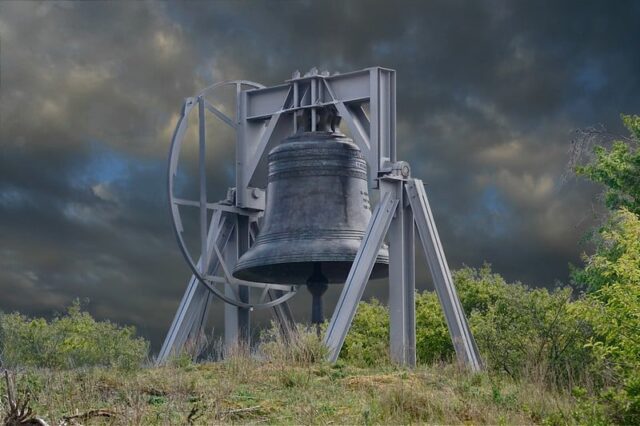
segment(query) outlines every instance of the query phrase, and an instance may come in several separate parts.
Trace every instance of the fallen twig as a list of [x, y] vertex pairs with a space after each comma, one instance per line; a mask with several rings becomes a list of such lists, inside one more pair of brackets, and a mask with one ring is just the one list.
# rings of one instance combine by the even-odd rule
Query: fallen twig
[[92, 418], [99, 417], [106, 417], [108, 418], [113, 417], [117, 414], [109, 410], [99, 409], [91, 410], [85, 413], [68, 416], [64, 416], [62, 419], [61, 426], [77, 424], [77, 421], [85, 421]]
[[236, 409], [229, 410], [221, 413], [221, 416], [224, 417], [229, 415], [233, 415], [242, 414], [255, 411], [260, 409], [262, 407], [259, 405], [255, 406]]

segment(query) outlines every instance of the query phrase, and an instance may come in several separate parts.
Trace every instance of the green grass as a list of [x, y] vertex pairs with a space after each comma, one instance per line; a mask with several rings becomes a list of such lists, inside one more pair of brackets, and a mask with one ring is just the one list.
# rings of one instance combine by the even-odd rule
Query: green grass
[[397, 424], [420, 423], [453, 424], [572, 424], [576, 404], [572, 396], [548, 390], [536, 383], [516, 383], [507, 378], [465, 372], [452, 365], [423, 366], [412, 371], [389, 367], [363, 369], [341, 364], [326, 364], [290, 365], [253, 359], [243, 356], [235, 356], [226, 361], [217, 363], [185, 364], [128, 371], [103, 368], [67, 370], [25, 369], [18, 372], [15, 378], [18, 395], [30, 394], [33, 412], [52, 424], [58, 424], [63, 417], [98, 409], [105, 409], [115, 413], [114, 417], [91, 419], [83, 424], [215, 424], [226, 423], [311, 424]]

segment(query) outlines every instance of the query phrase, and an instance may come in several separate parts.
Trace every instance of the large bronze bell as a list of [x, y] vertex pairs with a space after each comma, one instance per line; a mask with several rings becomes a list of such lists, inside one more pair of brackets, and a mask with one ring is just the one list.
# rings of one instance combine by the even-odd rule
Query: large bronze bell
[[[307, 284], [314, 297], [314, 309], [321, 309], [321, 305], [316, 307], [316, 292], [320, 297], [328, 283], [344, 283], [347, 277], [371, 216], [367, 182], [367, 165], [360, 150], [351, 140], [338, 132], [322, 131], [300, 133], [286, 139], [268, 154], [269, 170], [265, 213], [260, 232], [254, 244], [239, 260], [233, 272], [234, 277], [250, 281], [291, 284]], [[386, 276], [388, 267], [388, 250], [384, 246], [378, 254], [371, 278]], [[320, 312], [314, 317], [322, 317]]]

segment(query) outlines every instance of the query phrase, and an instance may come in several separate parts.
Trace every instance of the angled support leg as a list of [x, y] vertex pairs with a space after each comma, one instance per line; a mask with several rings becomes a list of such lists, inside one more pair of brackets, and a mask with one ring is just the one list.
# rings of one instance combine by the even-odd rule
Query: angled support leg
[[[288, 341], [291, 335], [294, 331], [295, 323], [291, 309], [287, 301], [276, 305], [272, 308], [281, 332], [285, 339]], [[269, 300], [273, 301], [280, 297], [285, 293], [281, 290], [269, 290], [268, 293]]]
[[404, 181], [399, 179], [383, 179], [381, 183], [381, 191], [390, 191], [399, 202], [396, 212], [391, 222], [388, 233], [389, 253], [389, 298], [390, 328], [390, 353], [391, 361], [399, 365], [414, 367], [416, 363], [415, 288], [415, 259], [414, 236], [415, 231], [413, 214], [404, 190]]
[[[210, 292], [200, 283], [196, 277], [192, 276], [179, 306], [156, 361], [159, 365], [166, 361], [172, 353], [177, 353], [182, 349], [189, 336], [199, 332], [204, 323], [199, 320], [205, 318]], [[213, 247], [214, 241], [222, 251], [229, 240], [234, 227], [232, 217], [217, 210], [212, 218], [208, 233], [208, 240], [209, 253], [205, 254], [209, 261], [209, 273], [215, 272], [219, 264], [217, 257], [213, 256]]]
[[369, 278], [377, 256], [398, 204], [398, 200], [394, 198], [390, 192], [385, 192], [374, 211], [348, 276], [344, 287], [330, 321], [324, 339], [324, 343], [329, 349], [328, 361], [332, 362], [336, 361], [356, 312], [357, 307]]
[[438, 297], [444, 312], [446, 320], [459, 363], [460, 362], [473, 371], [478, 371], [482, 368], [480, 356], [466, 319], [464, 312], [460, 303], [442, 247], [422, 181], [418, 179], [410, 179], [405, 185], [406, 190], [413, 213], [421, 242], [426, 255], [427, 261]]

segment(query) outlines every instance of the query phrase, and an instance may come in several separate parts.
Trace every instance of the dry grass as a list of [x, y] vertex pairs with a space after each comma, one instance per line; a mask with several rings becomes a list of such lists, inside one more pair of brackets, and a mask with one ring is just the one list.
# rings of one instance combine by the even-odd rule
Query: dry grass
[[18, 372], [16, 379], [19, 394], [30, 393], [34, 412], [54, 425], [66, 416], [101, 409], [115, 413], [113, 418], [93, 418], [86, 424], [190, 424], [251, 423], [300, 424], [387, 424], [420, 423], [455, 424], [530, 424], [549, 423], [564, 424], [572, 422], [573, 399], [569, 396], [549, 391], [535, 384], [515, 383], [483, 374], [475, 375], [461, 371], [451, 364], [419, 368], [414, 371], [358, 369], [342, 365], [313, 364], [284, 366], [280, 364], [241, 355], [228, 358], [223, 362], [149, 368], [127, 373], [104, 369], [67, 371], [29, 370]]
[[[541, 383], [517, 383], [503, 377], [468, 373], [453, 365], [424, 366], [411, 371], [390, 367], [361, 369], [341, 363], [332, 365], [319, 361], [327, 355], [313, 329], [300, 329], [286, 340], [276, 334], [265, 337], [258, 353], [238, 346], [221, 354], [222, 361], [196, 364], [191, 362], [192, 353], [177, 357], [166, 366], [129, 371], [99, 368], [62, 371], [39, 369], [26, 369], [16, 373], [16, 394], [24, 398], [29, 394], [33, 413], [53, 424], [61, 424], [72, 415], [83, 419], [83, 424], [147, 425], [220, 424], [236, 423], [247, 424], [265, 423], [280, 424], [401, 424], [418, 423], [453, 424], [565, 424], [574, 422], [575, 402], [570, 395], [550, 390]], [[111, 417], [84, 417], [91, 412], [109, 412]]]

